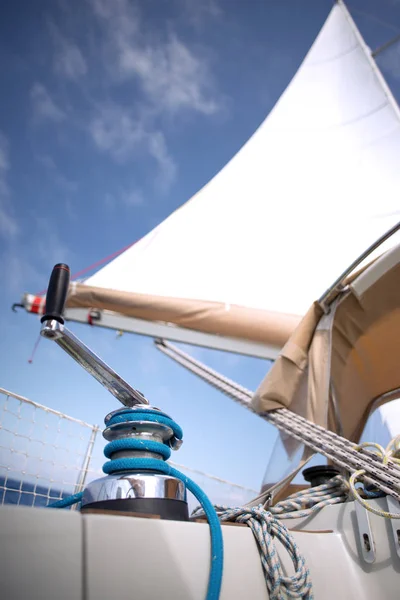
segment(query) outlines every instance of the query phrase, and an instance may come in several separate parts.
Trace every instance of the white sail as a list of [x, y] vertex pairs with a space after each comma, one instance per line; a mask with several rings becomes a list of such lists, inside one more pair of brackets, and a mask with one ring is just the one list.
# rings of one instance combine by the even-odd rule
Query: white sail
[[[76, 308], [89, 307], [105, 308], [133, 318], [174, 323], [181, 328], [245, 339], [247, 328], [254, 315], [253, 330], [262, 322], [280, 324], [278, 314], [303, 315], [311, 304], [355, 258], [398, 220], [400, 179], [400, 112], [344, 4], [338, 1], [332, 9], [321, 31], [295, 76], [270, 114], [252, 137], [228, 164], [197, 194], [136, 244], [74, 289], [69, 305]], [[283, 344], [299, 320], [284, 317], [281, 338], [264, 331], [257, 337], [249, 333], [247, 339], [277, 347]], [[168, 310], [151, 311], [157, 300], [168, 301]], [[218, 322], [232, 312], [231, 323], [220, 327]], [[232, 323], [240, 324], [243, 318], [243, 328], [231, 328]], [[214, 319], [211, 326], [207, 319], [211, 313]], [[202, 316], [191, 321], [191, 313]]]

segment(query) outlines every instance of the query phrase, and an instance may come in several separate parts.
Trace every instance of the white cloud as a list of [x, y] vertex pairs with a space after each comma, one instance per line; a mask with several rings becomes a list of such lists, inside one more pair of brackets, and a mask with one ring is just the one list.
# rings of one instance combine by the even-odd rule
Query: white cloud
[[182, 109], [188, 109], [208, 115], [213, 114], [219, 110], [219, 104], [208, 91], [210, 85], [206, 65], [200, 60], [180, 41], [176, 35], [171, 35], [167, 43], [153, 47], [147, 45], [139, 46], [126, 39], [120, 40], [119, 55], [119, 63], [120, 71], [125, 75], [132, 75], [137, 76], [145, 93], [155, 106], [161, 104], [160, 108], [175, 112]]
[[169, 153], [167, 147], [164, 135], [160, 132], [155, 132], [149, 136], [148, 142], [149, 144], [149, 153], [155, 158], [158, 163], [160, 168], [160, 172], [157, 178], [157, 182], [161, 188], [168, 188], [175, 178], [177, 169], [175, 163]]
[[122, 200], [126, 207], [136, 207], [144, 205], [144, 199], [143, 195], [139, 189], [133, 188], [134, 189], [126, 190], [122, 195]]
[[153, 131], [146, 128], [144, 120], [135, 119], [129, 110], [116, 105], [110, 105], [101, 109], [89, 125], [89, 131], [93, 141], [99, 150], [109, 153], [116, 160], [122, 162], [132, 159], [138, 152], [144, 149], [155, 159], [159, 167], [158, 183], [163, 187], [170, 185], [174, 179], [176, 172], [176, 166], [168, 151], [164, 136], [161, 131]]
[[130, 114], [128, 110], [116, 105], [102, 107], [90, 123], [89, 128], [90, 133], [94, 142], [99, 149], [108, 152], [117, 160], [124, 161], [145, 139], [145, 133], [141, 123], [133, 118]]
[[17, 222], [12, 213], [9, 200], [10, 192], [7, 180], [7, 174], [10, 167], [9, 162], [8, 142], [5, 136], [0, 131], [0, 234], [7, 239], [12, 239], [18, 234], [19, 230]]
[[92, 7], [103, 26], [109, 71], [114, 78], [133, 78], [138, 81], [145, 96], [155, 110], [161, 113], [166, 111], [175, 113], [183, 109], [208, 115], [214, 114], [221, 108], [206, 61], [199, 57], [172, 32], [164, 41], [147, 30], [134, 7], [125, 0], [120, 0], [111, 3], [104, 0], [91, 0]]
[[196, 26], [202, 25], [210, 19], [214, 18], [218, 18], [222, 16], [223, 12], [217, 0], [178, 0], [179, 7], [189, 22]]
[[86, 74], [87, 70], [87, 66], [81, 52], [78, 47], [74, 44], [65, 40], [63, 43], [63, 49], [56, 57], [55, 55], [54, 63], [56, 71], [63, 74], [67, 77], [74, 80]]
[[86, 74], [88, 69], [86, 61], [81, 51], [76, 43], [64, 36], [53, 22], [49, 22], [49, 27], [55, 47], [55, 52], [53, 62], [55, 72], [72, 80], [77, 80]]
[[34, 113], [37, 118], [57, 122], [64, 120], [66, 115], [63, 110], [59, 108], [50, 95], [45, 86], [37, 82], [31, 87], [30, 95], [33, 107]]
[[105, 208], [110, 210], [116, 208], [118, 208], [122, 205], [129, 209], [138, 207], [143, 206], [145, 202], [144, 197], [141, 191], [137, 187], [133, 186], [132, 188], [128, 188], [120, 190], [115, 193], [106, 193], [103, 200]]
[[[154, 159], [158, 168], [153, 180], [162, 192], [175, 180], [177, 167], [169, 151], [163, 129], [166, 117], [181, 115], [183, 111], [209, 116], [220, 110], [221, 104], [206, 61], [199, 52], [195, 52], [172, 31], [170, 22], [166, 25], [167, 29], [150, 30], [147, 23], [140, 17], [136, 4], [125, 0], [87, 0], [95, 17], [100, 38], [96, 48], [96, 68], [91, 69], [90, 77], [84, 77], [88, 70], [88, 63], [74, 40], [67, 37], [64, 31], [53, 22], [47, 23], [55, 46], [54, 68], [57, 73], [75, 82], [91, 105], [89, 116], [77, 119], [73, 107], [67, 114], [56, 102], [49, 91], [43, 84], [36, 82], [31, 91], [31, 98], [36, 119], [67, 123], [67, 117], [75, 116], [74, 123], [88, 132], [98, 150], [109, 155], [117, 162], [126, 162], [146, 156]], [[201, 9], [213, 14], [217, 12], [216, 0], [203, 0]], [[107, 95], [93, 99], [93, 85], [98, 91], [99, 86]], [[138, 204], [137, 198], [131, 197], [131, 204]], [[62, 177], [59, 173], [57, 179], [60, 186]], [[122, 105], [121, 98], [127, 103]]]
[[[114, 103], [97, 108], [97, 113], [88, 125], [92, 139], [99, 150], [109, 153], [116, 161], [127, 161], [138, 155], [139, 150], [153, 157], [158, 166], [158, 173], [153, 180], [161, 190], [167, 189], [175, 179], [177, 167], [169, 152], [164, 134], [161, 129], [160, 121], [164, 116], [177, 115], [183, 111], [206, 115], [211, 115], [220, 110], [220, 101], [214, 86], [206, 61], [181, 40], [168, 23], [169, 33], [150, 31], [146, 23], [142, 21], [136, 6], [126, 0], [88, 0], [99, 23], [102, 39], [99, 53], [103, 58], [102, 65], [107, 74], [105, 78], [111, 88], [123, 84], [125, 97], [129, 88], [136, 103], [127, 107]], [[215, 3], [208, 2], [210, 11]], [[138, 101], [138, 87], [142, 94]]]

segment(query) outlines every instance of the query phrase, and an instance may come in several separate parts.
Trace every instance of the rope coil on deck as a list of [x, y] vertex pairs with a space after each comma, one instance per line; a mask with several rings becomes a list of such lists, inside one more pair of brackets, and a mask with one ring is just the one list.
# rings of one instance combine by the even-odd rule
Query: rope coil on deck
[[[292, 494], [286, 499], [273, 506], [266, 509], [263, 504], [253, 507], [242, 507], [232, 508], [225, 506], [215, 506], [220, 521], [233, 521], [247, 524], [251, 529], [257, 542], [261, 555], [261, 560], [267, 587], [271, 600], [280, 600], [287, 598], [306, 600], [312, 600], [313, 596], [311, 577], [304, 558], [298, 548], [294, 538], [281, 520], [286, 519], [305, 518], [327, 506], [343, 502], [347, 500], [349, 492], [349, 487], [345, 478], [339, 475], [322, 485]], [[291, 576], [285, 575], [275, 545], [275, 539], [279, 540], [288, 552], [291, 558], [295, 573]], [[192, 518], [197, 518], [204, 515], [204, 511], [199, 506], [192, 514]]]
[[[312, 585], [309, 571], [304, 558], [301, 554], [293, 537], [283, 523], [269, 511], [265, 510], [262, 504], [256, 507], [247, 508], [243, 507], [231, 508], [220, 506], [215, 506], [220, 521], [233, 521], [246, 524], [251, 529], [259, 547], [261, 557], [261, 561], [270, 600], [282, 600], [286, 598], [313, 600]], [[291, 576], [285, 576], [281, 562], [275, 546], [275, 539], [279, 540], [287, 550], [293, 562], [295, 573]], [[197, 510], [191, 515], [196, 518], [203, 515], [203, 511]]]

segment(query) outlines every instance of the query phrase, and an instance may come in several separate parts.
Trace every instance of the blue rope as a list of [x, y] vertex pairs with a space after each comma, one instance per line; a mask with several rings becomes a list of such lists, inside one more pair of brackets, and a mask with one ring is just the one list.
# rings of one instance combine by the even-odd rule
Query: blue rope
[[[104, 449], [104, 455], [109, 459], [113, 453], [123, 450], [132, 450], [152, 452], [160, 454], [164, 460], [168, 460], [170, 458], [171, 452], [170, 448], [164, 444], [154, 441], [141, 439], [127, 438], [115, 440], [107, 444]], [[113, 463], [105, 463], [109, 465]]]
[[[120, 438], [109, 443], [105, 446], [104, 455], [111, 460], [103, 464], [103, 472], [107, 474], [128, 471], [149, 471], [161, 473], [175, 477], [183, 481], [187, 489], [196, 497], [203, 509], [210, 527], [211, 549], [210, 572], [206, 600], [218, 600], [220, 595], [223, 569], [223, 540], [220, 522], [214, 507], [202, 489], [191, 479], [165, 462], [170, 457], [171, 451], [167, 445], [157, 441], [129, 438]], [[176, 438], [182, 439], [183, 433], [179, 425], [170, 418], [151, 409], [145, 409], [138, 411], [127, 409], [114, 414], [106, 423], [107, 426], [122, 423], [138, 421], [145, 421], [161, 423], [171, 428]], [[134, 457], [112, 459], [111, 455], [122, 450], [131, 450], [152, 452], [160, 455], [162, 459]], [[61, 500], [49, 506], [55, 508], [65, 508], [82, 500], [83, 492]]]
[[160, 472], [177, 478], [183, 481], [190, 492], [194, 495], [201, 505], [209, 523], [211, 539], [211, 566], [206, 600], [218, 600], [220, 593], [222, 580], [223, 562], [223, 541], [220, 521], [213, 506], [208, 498], [199, 486], [192, 480], [176, 469], [172, 467], [167, 463], [160, 460], [148, 458], [138, 458], [127, 458], [115, 459], [108, 462], [103, 466], [103, 471], [107, 474], [125, 471], [134, 470]]
[[64, 508], [69, 507], [81, 501], [83, 496], [83, 492], [80, 492], [60, 500], [48, 505], [48, 508]]
[[157, 422], [165, 425], [171, 428], [177, 438], [181, 440], [183, 437], [183, 432], [180, 426], [170, 418], [162, 414], [157, 414], [157, 412], [151, 409], [144, 409], [140, 411], [130, 411], [130, 409], [120, 411], [111, 417], [106, 423], [107, 427], [119, 423], [142, 421]]

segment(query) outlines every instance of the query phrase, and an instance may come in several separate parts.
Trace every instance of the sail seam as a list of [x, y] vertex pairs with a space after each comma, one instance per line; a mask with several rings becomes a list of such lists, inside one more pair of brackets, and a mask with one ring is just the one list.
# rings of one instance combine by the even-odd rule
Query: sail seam
[[[312, 128], [308, 125], [304, 126], [303, 128], [297, 127], [297, 131], [328, 131], [343, 127], [346, 127], [367, 118], [389, 106], [389, 102], [387, 99], [385, 102], [367, 112], [367, 113], [346, 121], [339, 122], [323, 128], [319, 126]], [[273, 128], [274, 131], [286, 131], [286, 129], [282, 128]], [[288, 131], [293, 131], [293, 128], [289, 128]]]
[[347, 55], [359, 49], [359, 45], [357, 43], [356, 45], [352, 47], [344, 52], [336, 55], [330, 58], [324, 60], [313, 62], [307, 62], [307, 67], [310, 66], [316, 66], [329, 63], [334, 61]]
[[386, 100], [386, 101], [364, 114], [354, 118], [348, 121], [344, 121], [338, 124], [333, 126], [328, 129], [333, 129], [337, 127], [345, 127], [354, 123], [359, 122], [369, 117], [385, 108], [388, 104], [388, 100]]

